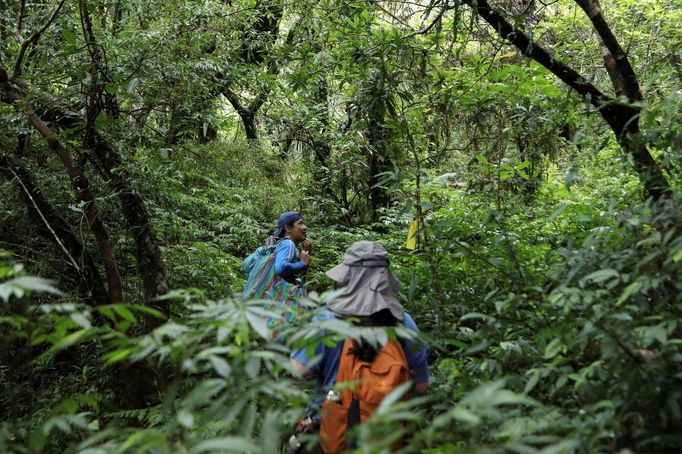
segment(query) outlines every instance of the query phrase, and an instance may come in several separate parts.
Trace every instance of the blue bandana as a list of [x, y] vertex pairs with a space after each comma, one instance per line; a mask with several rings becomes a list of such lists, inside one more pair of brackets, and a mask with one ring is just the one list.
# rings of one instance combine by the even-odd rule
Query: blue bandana
[[298, 220], [303, 218], [298, 212], [293, 211], [289, 211], [281, 214], [278, 219], [277, 228], [275, 231], [274, 236], [277, 238], [282, 238], [284, 234], [285, 230], [285, 226], [291, 226]]

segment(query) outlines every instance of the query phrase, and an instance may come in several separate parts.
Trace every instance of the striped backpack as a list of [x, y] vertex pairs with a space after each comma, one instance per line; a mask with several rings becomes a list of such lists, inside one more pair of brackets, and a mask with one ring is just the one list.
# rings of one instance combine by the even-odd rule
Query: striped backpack
[[300, 318], [302, 310], [298, 298], [306, 296], [306, 292], [304, 286], [290, 283], [278, 276], [275, 271], [275, 262], [277, 242], [269, 240], [265, 245], [258, 248], [245, 260], [243, 266], [245, 274], [249, 273], [242, 293], [243, 299], [256, 299], [272, 301], [267, 307], [267, 311], [277, 313], [278, 317], [265, 317], [266, 324], [276, 335], [284, 323], [295, 324]]

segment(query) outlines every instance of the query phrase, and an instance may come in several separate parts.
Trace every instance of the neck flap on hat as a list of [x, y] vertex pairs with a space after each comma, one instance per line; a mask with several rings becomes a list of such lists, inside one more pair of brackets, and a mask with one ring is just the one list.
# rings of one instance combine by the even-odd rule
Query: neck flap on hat
[[380, 265], [381, 259], [369, 261], [367, 265], [364, 260], [360, 263], [347, 264], [345, 260], [343, 264], [337, 266], [327, 273], [331, 277], [345, 287], [329, 305], [330, 310], [341, 315], [352, 316], [368, 316], [387, 308], [397, 320], [403, 321], [405, 310], [397, 299], [400, 286], [400, 281], [392, 274], [387, 265], [387, 260], [383, 259], [383, 265]]

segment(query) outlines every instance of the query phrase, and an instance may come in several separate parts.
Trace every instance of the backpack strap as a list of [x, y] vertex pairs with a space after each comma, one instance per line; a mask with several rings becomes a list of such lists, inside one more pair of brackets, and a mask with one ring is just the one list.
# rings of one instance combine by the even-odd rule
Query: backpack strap
[[[337, 453], [342, 451], [348, 447], [346, 441], [346, 432], [349, 425], [349, 413], [353, 397], [351, 388], [339, 389], [340, 398], [332, 400], [328, 398], [323, 400], [321, 412], [320, 431], [320, 444], [324, 453]], [[337, 378], [336, 383], [348, 383], [352, 381], [352, 373], [355, 361], [355, 356], [349, 353], [353, 345], [352, 339], [347, 339], [343, 345], [337, 372]], [[359, 422], [359, 405], [358, 408], [358, 420]]]

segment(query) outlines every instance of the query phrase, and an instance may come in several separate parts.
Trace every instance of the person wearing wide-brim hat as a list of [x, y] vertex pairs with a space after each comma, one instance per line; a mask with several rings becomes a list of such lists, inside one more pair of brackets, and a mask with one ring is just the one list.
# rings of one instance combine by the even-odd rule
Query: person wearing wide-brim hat
[[[327, 271], [326, 275], [343, 287], [340, 292], [318, 315], [313, 318], [313, 322], [350, 317], [361, 320], [365, 326], [392, 326], [400, 323], [410, 330], [418, 331], [416, 323], [397, 300], [400, 282], [390, 271], [388, 253], [386, 249], [378, 243], [369, 241], [358, 241], [345, 251], [343, 262]], [[344, 341], [340, 341], [330, 346], [319, 340], [313, 351], [305, 347], [291, 353], [291, 360], [306, 378], [318, 377], [317, 390], [323, 392], [332, 388], [335, 383]], [[413, 391], [417, 394], [425, 394], [428, 387], [427, 349], [425, 345], [408, 339], [399, 339], [405, 353], [413, 384]], [[309, 410], [309, 416], [318, 418], [319, 405], [313, 405]]]
[[405, 310], [396, 298], [400, 288], [400, 282], [389, 269], [388, 251], [378, 243], [369, 241], [360, 241], [355, 243], [345, 252], [343, 262], [324, 273], [341, 286], [341, 293], [330, 302], [328, 306], [331, 311], [340, 316], [366, 317], [384, 310], [388, 311], [397, 321], [403, 321], [405, 317]]

